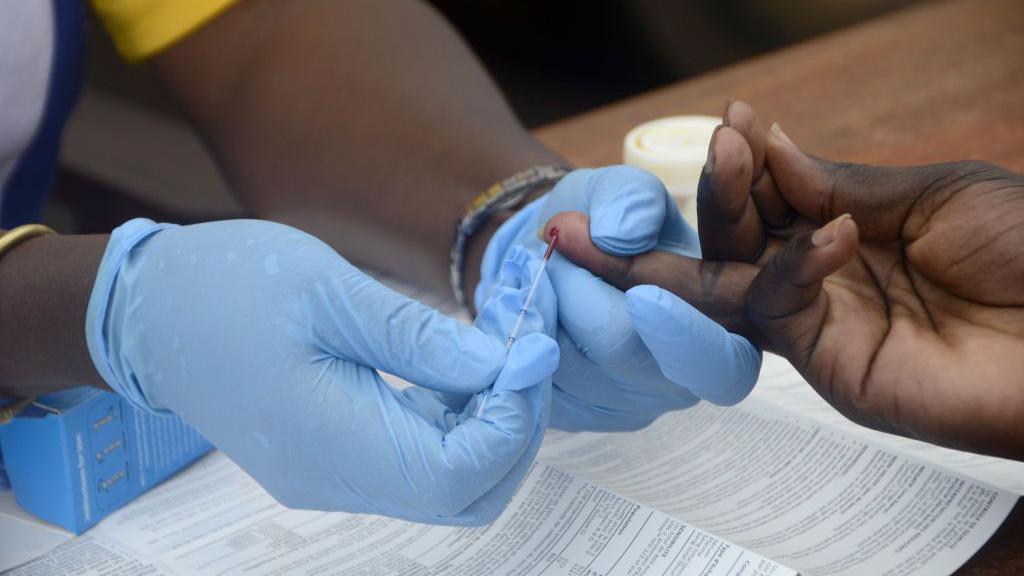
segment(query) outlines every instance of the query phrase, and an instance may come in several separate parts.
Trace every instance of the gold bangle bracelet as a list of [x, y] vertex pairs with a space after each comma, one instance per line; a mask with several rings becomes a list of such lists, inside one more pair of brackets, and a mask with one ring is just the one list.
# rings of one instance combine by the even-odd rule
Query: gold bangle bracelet
[[40, 224], [28, 224], [14, 228], [0, 236], [0, 259], [18, 244], [35, 237], [50, 235], [56, 235], [55, 231], [48, 227]]
[[30, 405], [36, 400], [36, 396], [32, 396], [28, 397], [15, 398], [11, 403], [0, 407], [0, 425], [8, 424], [11, 421], [22, 411]]
[[[36, 237], [48, 235], [56, 235], [55, 231], [48, 227], [40, 224], [30, 224], [17, 227], [0, 236], [0, 258], [23, 242]], [[35, 396], [16, 398], [10, 403], [0, 407], [0, 425], [7, 424], [24, 409], [36, 400]]]

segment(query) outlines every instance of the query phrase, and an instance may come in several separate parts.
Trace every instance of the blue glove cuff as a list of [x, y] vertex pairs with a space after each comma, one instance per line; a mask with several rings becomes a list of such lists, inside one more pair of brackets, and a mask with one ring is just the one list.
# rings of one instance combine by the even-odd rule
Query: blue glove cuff
[[476, 309], [480, 310], [485, 302], [489, 300], [495, 288], [499, 285], [498, 281], [502, 265], [508, 252], [514, 243], [519, 242], [524, 229], [533, 226], [537, 214], [542, 207], [547, 198], [547, 193], [524, 207], [508, 220], [500, 226], [489, 242], [481, 263], [481, 278], [474, 291], [474, 301]]
[[133, 405], [150, 413], [169, 414], [168, 411], [154, 408], [144, 394], [135, 379], [125, 377], [126, 369], [120, 362], [111, 362], [109, 343], [111, 332], [118, 332], [117, 327], [108, 326], [108, 316], [117, 278], [123, 264], [131, 252], [139, 243], [163, 229], [174, 225], [156, 223], [148, 219], [138, 218], [126, 222], [113, 231], [100, 264], [88, 306], [85, 327], [88, 350], [95, 367], [108, 386]]

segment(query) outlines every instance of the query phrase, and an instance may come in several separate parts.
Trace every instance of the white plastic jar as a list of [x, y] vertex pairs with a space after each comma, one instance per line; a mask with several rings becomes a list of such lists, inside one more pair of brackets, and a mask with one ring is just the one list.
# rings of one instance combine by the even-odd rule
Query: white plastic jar
[[696, 228], [697, 224], [696, 206], [697, 184], [706, 159], [711, 138], [716, 127], [721, 124], [721, 118], [697, 115], [687, 115], [661, 118], [637, 126], [628, 133], [624, 141], [624, 163], [648, 170], [661, 180], [675, 200], [687, 222]]

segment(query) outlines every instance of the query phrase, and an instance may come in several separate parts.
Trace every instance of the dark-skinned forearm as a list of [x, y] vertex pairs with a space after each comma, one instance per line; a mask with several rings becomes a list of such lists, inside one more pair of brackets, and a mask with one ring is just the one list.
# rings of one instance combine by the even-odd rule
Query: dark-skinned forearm
[[[156, 59], [154, 64], [208, 142], [237, 194], [254, 215], [293, 224], [322, 238], [352, 260], [438, 291], [448, 291], [447, 266], [455, 222], [468, 202], [494, 182], [533, 165], [560, 161], [526, 133], [481, 65], [451, 27], [430, 6], [410, 0], [339, 1], [296, 0], [250, 0], [235, 7]], [[472, 281], [492, 223], [471, 245], [468, 275]]]
[[16, 246], [0, 258], [0, 396], [29, 396], [82, 385], [104, 386], [89, 356], [85, 335], [85, 316], [96, 273], [108, 239], [106, 235], [89, 236], [47, 236], [30, 239]]

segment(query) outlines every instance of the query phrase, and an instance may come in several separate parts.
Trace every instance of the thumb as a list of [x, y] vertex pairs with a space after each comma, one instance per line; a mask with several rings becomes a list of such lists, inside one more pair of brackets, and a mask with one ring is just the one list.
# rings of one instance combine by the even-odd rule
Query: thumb
[[776, 123], [769, 131], [766, 148], [766, 161], [774, 182], [783, 198], [805, 218], [819, 225], [848, 213], [857, 222], [864, 239], [895, 240], [903, 238], [904, 228], [916, 206], [925, 209], [933, 209], [943, 203], [925, 201], [927, 196], [940, 195], [947, 191], [947, 185], [963, 178], [974, 178], [992, 167], [969, 163], [948, 163], [909, 167], [877, 166], [828, 161], [808, 155], [795, 144]]
[[627, 255], [648, 251], [655, 246], [667, 215], [674, 207], [665, 187], [653, 174], [631, 166], [612, 166], [604, 169], [592, 179], [594, 189], [591, 196], [589, 214], [591, 218], [590, 233], [594, 243], [603, 250], [614, 254]]
[[690, 304], [661, 288], [643, 284], [627, 292], [627, 307], [634, 326], [666, 377], [685, 387], [696, 396], [720, 405], [736, 404], [749, 394], [758, 378], [762, 356], [747, 339], [729, 332], [693, 308]]
[[768, 347], [789, 359], [798, 369], [802, 369], [810, 358], [828, 311], [827, 295], [822, 290], [823, 280], [846, 264], [855, 254], [858, 241], [857, 225], [848, 214], [844, 214], [816, 231], [802, 233], [791, 239], [760, 272], [751, 284], [747, 293], [745, 309], [748, 316], [766, 338]]
[[[671, 204], [671, 200], [663, 184], [653, 175], [635, 167], [620, 165], [594, 169], [578, 169], [563, 178], [547, 198], [538, 215], [539, 222], [545, 222], [556, 214], [567, 211], [580, 211], [590, 215], [590, 232], [593, 240], [603, 251], [623, 255], [634, 254], [652, 249], [657, 242]], [[548, 236], [541, 238], [546, 244]]]

